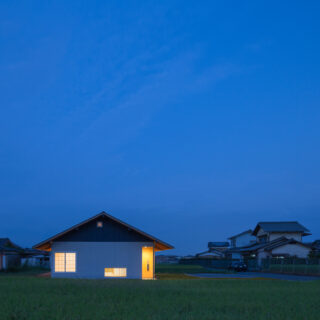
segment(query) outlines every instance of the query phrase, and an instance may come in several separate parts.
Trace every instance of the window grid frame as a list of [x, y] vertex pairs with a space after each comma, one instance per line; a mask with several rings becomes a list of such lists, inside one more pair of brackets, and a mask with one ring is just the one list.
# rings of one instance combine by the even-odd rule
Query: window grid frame
[[[54, 255], [54, 272], [57, 273], [73, 273], [77, 272], [77, 264], [76, 259], [77, 261], [77, 256], [76, 252], [72, 251], [67, 251], [65, 252], [55, 252]], [[57, 256], [55, 255], [63, 255], [63, 259], [58, 259], [58, 262], [60, 267], [58, 271], [57, 270], [56, 265], [57, 267]], [[70, 256], [71, 255], [75, 258], [70, 259]], [[67, 263], [71, 264], [71, 268]], [[69, 256], [68, 260], [67, 257], [67, 256]]]
[[125, 267], [120, 267], [122, 268], [116, 267], [106, 267], [108, 268], [104, 268], [104, 277], [107, 278], [126, 278], [127, 276], [127, 268]]

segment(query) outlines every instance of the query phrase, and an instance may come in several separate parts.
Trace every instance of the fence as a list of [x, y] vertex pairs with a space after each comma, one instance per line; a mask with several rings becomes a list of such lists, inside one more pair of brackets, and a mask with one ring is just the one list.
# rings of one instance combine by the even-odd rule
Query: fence
[[[222, 269], [228, 269], [233, 263], [241, 261], [238, 259], [220, 259], [198, 258], [190, 258], [188, 259], [180, 259], [179, 263], [181, 264], [190, 265], [198, 265], [202, 266], [206, 268]], [[247, 264], [249, 272], [250, 271], [255, 271], [259, 270], [258, 264], [256, 259], [250, 259], [249, 260], [245, 260], [243, 261]]]
[[263, 259], [261, 262], [261, 270], [266, 272], [285, 273], [297, 274], [310, 275], [320, 275], [320, 259], [301, 259], [295, 258], [287, 259], [273, 258], [271, 259]]
[[[288, 259], [274, 258], [269, 259], [262, 259], [259, 264], [257, 259], [244, 259], [244, 263], [248, 266], [248, 271], [258, 271], [280, 273], [286, 273], [306, 275], [320, 275], [320, 259], [304, 259], [292, 258]], [[210, 259], [193, 258], [189, 259], [181, 259], [179, 263], [189, 265], [200, 265], [207, 268], [222, 269], [227, 269], [235, 262], [240, 260], [222, 259]]]

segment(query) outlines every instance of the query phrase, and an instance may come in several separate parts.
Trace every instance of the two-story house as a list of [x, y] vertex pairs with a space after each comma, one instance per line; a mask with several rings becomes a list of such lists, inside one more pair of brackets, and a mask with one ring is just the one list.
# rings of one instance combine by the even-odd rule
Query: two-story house
[[230, 249], [227, 256], [233, 259], [242, 259], [248, 257], [257, 258], [259, 262], [264, 258], [279, 257], [290, 257], [307, 258], [312, 248], [302, 242], [302, 238], [310, 234], [309, 230], [296, 221], [292, 221], [290, 222], [259, 222], [250, 236], [256, 237], [256, 243], [246, 245], [241, 247], [235, 246]]
[[299, 242], [302, 242], [302, 237], [305, 236], [310, 235], [310, 231], [303, 226], [299, 223], [295, 221], [290, 222], [259, 222], [252, 233], [253, 236], [256, 236], [259, 243], [263, 243], [270, 242], [279, 238], [284, 237], [289, 239], [293, 239]]

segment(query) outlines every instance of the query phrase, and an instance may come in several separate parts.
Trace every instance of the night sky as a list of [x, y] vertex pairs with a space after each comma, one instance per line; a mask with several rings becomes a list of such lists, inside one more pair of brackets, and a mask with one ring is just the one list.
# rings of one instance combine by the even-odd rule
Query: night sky
[[103, 210], [175, 246], [174, 254], [192, 254], [205, 250], [208, 241], [224, 241], [229, 236], [255, 226], [258, 221], [298, 220], [314, 234], [304, 240], [320, 239], [320, 1], [123, 1], [1, 1], [0, 9], [0, 237], [7, 237], [23, 247], [31, 246]]

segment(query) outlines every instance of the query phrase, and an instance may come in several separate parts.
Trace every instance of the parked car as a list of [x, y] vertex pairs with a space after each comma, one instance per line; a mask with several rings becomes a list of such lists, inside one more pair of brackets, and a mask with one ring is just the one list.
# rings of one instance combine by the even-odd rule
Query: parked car
[[231, 270], [235, 270], [233, 271], [240, 272], [247, 271], [247, 265], [245, 263], [241, 262], [232, 262], [229, 267], [228, 269]]

